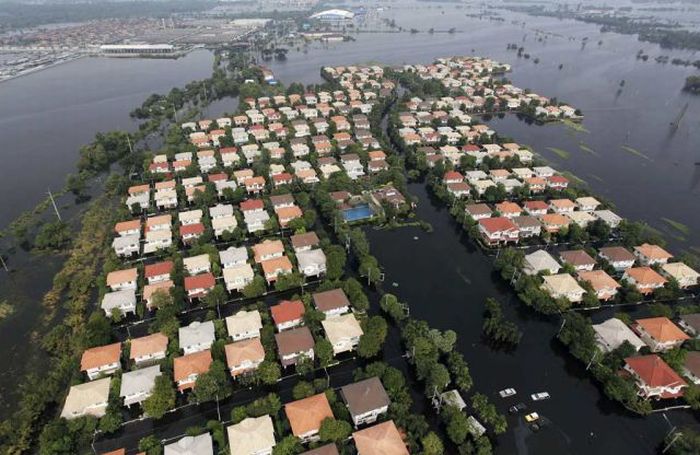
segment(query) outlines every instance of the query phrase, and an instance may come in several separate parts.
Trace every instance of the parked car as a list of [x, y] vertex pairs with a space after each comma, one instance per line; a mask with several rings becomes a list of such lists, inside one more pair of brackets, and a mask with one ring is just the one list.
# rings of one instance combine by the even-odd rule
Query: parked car
[[533, 413], [527, 414], [524, 418], [527, 423], [531, 423], [536, 421], [540, 418], [539, 417], [538, 413], [534, 412]]
[[527, 407], [525, 403], [520, 402], [513, 406], [512, 405], [509, 409], [510, 414], [517, 414], [527, 409]]
[[499, 394], [501, 398], [505, 398], [516, 395], [516, 390], [512, 388], [509, 388], [499, 391]]
[[532, 394], [531, 397], [533, 401], [538, 401], [545, 400], [550, 398], [550, 396], [548, 392], [540, 392], [538, 393]]

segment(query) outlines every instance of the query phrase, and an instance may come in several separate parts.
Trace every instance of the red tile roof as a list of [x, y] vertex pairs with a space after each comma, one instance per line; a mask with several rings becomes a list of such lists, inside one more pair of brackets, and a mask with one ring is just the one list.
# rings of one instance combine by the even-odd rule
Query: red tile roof
[[145, 278], [148, 278], [166, 274], [170, 274], [174, 265], [172, 261], [165, 261], [145, 266]]
[[264, 208], [264, 204], [262, 200], [258, 199], [250, 199], [248, 200], [242, 201], [239, 206], [241, 211], [247, 211], [251, 210], [262, 209]]
[[184, 225], [180, 226], [179, 231], [180, 235], [182, 236], [190, 234], [202, 234], [205, 229], [204, 225], [201, 223], [197, 223], [193, 224]]
[[304, 306], [301, 300], [295, 300], [293, 301], [285, 300], [270, 308], [273, 319], [276, 325], [302, 318], [305, 312]]
[[194, 276], [189, 276], [184, 278], [184, 286], [187, 291], [202, 288], [208, 289], [209, 288], [213, 288], [215, 285], [215, 280], [214, 276], [210, 273], [207, 273]]
[[518, 230], [518, 227], [509, 219], [505, 217], [495, 217], [491, 218], [487, 218], [479, 220], [479, 224], [488, 232], [493, 233], [503, 231], [514, 230]]
[[121, 343], [115, 343], [107, 345], [91, 348], [84, 351], [81, 360], [81, 371], [85, 371], [102, 366], [118, 362], [121, 354]]
[[[653, 354], [652, 355], [638, 356], [626, 358], [625, 362], [630, 369], [634, 371], [645, 384], [650, 387], [662, 387], [666, 386], [671, 387], [686, 383], [676, 372], [657, 355]], [[683, 395], [682, 390], [679, 395], [661, 394], [661, 398], [670, 398]]]

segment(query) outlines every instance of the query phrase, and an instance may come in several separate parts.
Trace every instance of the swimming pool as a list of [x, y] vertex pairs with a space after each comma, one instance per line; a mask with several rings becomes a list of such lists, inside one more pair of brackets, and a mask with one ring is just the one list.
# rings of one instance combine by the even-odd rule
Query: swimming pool
[[346, 222], [352, 222], [366, 219], [371, 218], [374, 214], [369, 204], [365, 203], [364, 204], [360, 204], [351, 208], [343, 210], [343, 217]]

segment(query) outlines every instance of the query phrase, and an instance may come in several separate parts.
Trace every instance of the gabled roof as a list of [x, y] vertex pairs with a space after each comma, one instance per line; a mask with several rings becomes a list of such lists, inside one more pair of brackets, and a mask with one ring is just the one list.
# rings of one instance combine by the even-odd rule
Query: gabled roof
[[329, 444], [322, 446], [315, 449], [304, 452], [300, 455], [339, 455], [338, 449], [335, 444]]
[[213, 342], [215, 339], [215, 328], [212, 320], [203, 322], [195, 321], [186, 326], [180, 327], [178, 331], [179, 343], [180, 347], [192, 346], [197, 344]]
[[270, 308], [273, 320], [276, 325], [303, 318], [305, 310], [302, 300], [295, 300], [293, 301], [285, 300]]
[[657, 355], [653, 354], [651, 355], [629, 357], [624, 360], [627, 366], [634, 371], [645, 384], [650, 387], [674, 387], [686, 383], [676, 372]]
[[512, 230], [519, 231], [518, 227], [509, 219], [505, 217], [494, 217], [492, 218], [488, 218], [482, 219], [478, 221], [479, 225], [485, 230], [490, 233], [493, 233]]
[[60, 417], [72, 418], [74, 413], [81, 413], [88, 407], [107, 402], [109, 396], [110, 382], [110, 378], [104, 378], [73, 386], [70, 389]]
[[353, 313], [348, 313], [343, 315], [324, 319], [321, 323], [329, 341], [334, 345], [347, 339], [363, 336], [363, 331]]
[[306, 247], [312, 247], [317, 245], [320, 243], [317, 234], [313, 231], [300, 234], [298, 234], [291, 236], [291, 242], [294, 249]]
[[137, 268], [129, 268], [131, 269], [119, 270], [110, 272], [107, 276], [106, 281], [107, 285], [111, 286], [123, 283], [137, 280], [138, 272]]
[[153, 264], [147, 265], [145, 267], [145, 278], [149, 278], [152, 277], [166, 274], [170, 274], [173, 268], [174, 264], [172, 261], [164, 261]]
[[315, 342], [308, 327], [303, 326], [294, 329], [281, 332], [275, 334], [276, 342], [280, 356], [293, 354], [304, 351], [307, 351], [314, 348]]
[[249, 331], [260, 330], [262, 327], [261, 317], [258, 310], [248, 311], [242, 310], [231, 316], [226, 317], [226, 324], [229, 335], [233, 336], [236, 334], [244, 333]]
[[187, 436], [173, 443], [169, 444], [164, 447], [164, 455], [209, 455], [213, 454], [213, 444], [211, 435], [209, 433], [205, 433], [198, 436]]
[[276, 254], [284, 254], [284, 246], [281, 240], [265, 240], [262, 242], [257, 244], [252, 247], [256, 263], [262, 262], [264, 256]]
[[560, 256], [563, 261], [574, 266], [595, 265], [596, 261], [586, 251], [582, 250], [561, 251]]
[[122, 373], [120, 389], [120, 396], [125, 397], [133, 394], [142, 393], [148, 393], [152, 391], [155, 384], [156, 378], [162, 374], [159, 365], [155, 365], [148, 367]]
[[353, 433], [353, 438], [359, 455], [408, 455], [409, 453], [399, 431], [396, 427], [393, 421], [387, 421]]
[[152, 354], [166, 351], [168, 343], [168, 337], [162, 333], [155, 333], [153, 334], [131, 340], [130, 351], [130, 359], [135, 359], [135, 358]]
[[323, 420], [327, 418], [334, 418], [334, 416], [326, 396], [323, 392], [322, 393], [289, 403], [284, 406], [286, 415], [292, 429], [292, 433], [296, 436], [301, 436], [319, 429]]
[[690, 337], [686, 334], [667, 317], [654, 317], [635, 320], [635, 324], [642, 329], [658, 342], [669, 342], [689, 339]]
[[325, 312], [350, 306], [350, 303], [345, 293], [342, 289], [335, 289], [316, 293], [312, 295], [315, 307], [320, 311]]
[[367, 379], [347, 385], [341, 388], [341, 394], [349, 409], [352, 415], [359, 415], [390, 405], [390, 400], [379, 378], [372, 377]]
[[674, 256], [659, 246], [652, 244], [645, 243], [641, 245], [633, 248], [639, 254], [651, 260], [658, 260], [669, 259]]
[[251, 362], [264, 360], [265, 354], [264, 348], [259, 338], [250, 338], [248, 339], [232, 343], [225, 346], [225, 351], [228, 367], [231, 368], [240, 365], [246, 361], [251, 361]]
[[255, 418], [249, 417], [236, 424], [227, 427], [228, 440], [231, 454], [238, 454], [245, 455], [258, 453], [264, 450], [272, 447], [276, 444], [272, 419], [269, 415], [265, 415]]
[[216, 285], [214, 276], [210, 273], [205, 273], [194, 276], [189, 276], [184, 278], [184, 286], [186, 291], [203, 288], [206, 289], [212, 288]]
[[636, 267], [630, 268], [625, 271], [624, 275], [629, 277], [633, 279], [637, 284], [646, 285], [661, 285], [665, 284], [667, 280], [650, 267], [644, 266], [642, 267]]
[[632, 253], [623, 247], [617, 246], [611, 247], [604, 247], [599, 249], [599, 255], [603, 256], [612, 262], [634, 261], [636, 258], [633, 253]]
[[84, 351], [81, 360], [81, 371], [85, 371], [114, 363], [118, 363], [121, 353], [121, 343], [117, 342], [112, 344], [91, 348]]
[[210, 350], [206, 350], [174, 358], [173, 363], [174, 379], [176, 382], [184, 379], [193, 374], [199, 374], [207, 372], [212, 362], [212, 358]]

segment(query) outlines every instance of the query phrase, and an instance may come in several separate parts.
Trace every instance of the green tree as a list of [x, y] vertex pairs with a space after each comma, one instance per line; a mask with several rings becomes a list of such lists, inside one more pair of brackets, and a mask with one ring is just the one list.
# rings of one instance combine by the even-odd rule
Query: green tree
[[338, 279], [343, 276], [346, 263], [346, 254], [344, 249], [339, 245], [331, 245], [325, 250], [326, 258], [326, 277], [332, 280]]
[[331, 418], [325, 418], [322, 422], [319, 431], [319, 435], [322, 442], [340, 442], [346, 440], [350, 435], [352, 431], [352, 427], [348, 422]]
[[343, 290], [347, 295], [349, 300], [355, 309], [361, 312], [366, 311], [369, 307], [369, 301], [365, 293], [361, 284], [354, 278], [349, 278], [344, 282], [343, 286]]
[[405, 311], [403, 305], [399, 302], [397, 297], [391, 294], [384, 294], [380, 300], [380, 306], [384, 312], [388, 314], [392, 319], [398, 323], [404, 320], [407, 316]]
[[255, 374], [257, 379], [262, 383], [266, 385], [273, 385], [277, 383], [281, 376], [281, 369], [279, 365], [275, 362], [264, 360], [258, 367]]
[[274, 455], [295, 455], [301, 452], [303, 448], [298, 438], [292, 435], [288, 435], [278, 442], [274, 447], [272, 453]]
[[160, 455], [164, 452], [160, 440], [154, 435], [148, 435], [140, 440], [138, 446], [138, 450], [146, 453], [146, 455]]
[[143, 403], [143, 411], [149, 416], [157, 420], [161, 418], [166, 412], [174, 407], [176, 402], [176, 393], [173, 386], [172, 380], [173, 379], [166, 375], [161, 375], [156, 377], [154, 387], [152, 393]]
[[388, 328], [386, 321], [380, 316], [372, 316], [364, 323], [364, 333], [360, 338], [357, 351], [359, 356], [363, 358], [370, 358], [378, 355], [381, 350], [387, 334]]
[[315, 390], [312, 384], [306, 381], [299, 381], [293, 388], [292, 395], [295, 400], [299, 400], [314, 395]]
[[325, 339], [321, 339], [317, 341], [314, 348], [315, 356], [319, 361], [320, 366], [326, 367], [332, 363], [334, 359], [333, 347], [329, 340]]
[[245, 286], [242, 291], [243, 296], [247, 298], [252, 298], [260, 296], [265, 293], [266, 289], [266, 284], [265, 279], [261, 276], [255, 275], [252, 282]]
[[421, 445], [423, 449], [423, 455], [442, 455], [444, 452], [444, 446], [441, 439], [436, 433], [431, 431], [421, 439]]
[[47, 223], [40, 228], [35, 238], [35, 248], [43, 250], [59, 250], [69, 246], [72, 237], [70, 230], [67, 224], [60, 221], [53, 222]]
[[224, 363], [219, 360], [214, 360], [211, 364], [209, 371], [199, 375], [197, 378], [193, 392], [190, 398], [193, 401], [198, 403], [226, 398], [231, 394], [231, 390], [228, 378], [228, 371]]

